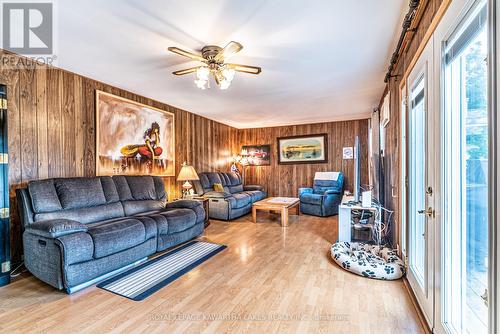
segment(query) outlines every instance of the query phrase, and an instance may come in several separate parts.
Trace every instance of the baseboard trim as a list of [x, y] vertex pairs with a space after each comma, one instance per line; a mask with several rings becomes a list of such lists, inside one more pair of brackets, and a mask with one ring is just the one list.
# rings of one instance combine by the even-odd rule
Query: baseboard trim
[[410, 286], [408, 281], [406, 277], [403, 277], [403, 283], [410, 297], [410, 299], [416, 311], [420, 322], [426, 334], [431, 334], [433, 333], [429, 326], [429, 325], [426, 320], [422, 310], [419, 304], [411, 287]]

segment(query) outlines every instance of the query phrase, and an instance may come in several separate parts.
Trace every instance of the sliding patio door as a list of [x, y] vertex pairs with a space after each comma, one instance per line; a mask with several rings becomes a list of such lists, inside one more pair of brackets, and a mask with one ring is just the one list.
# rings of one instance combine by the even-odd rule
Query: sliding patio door
[[433, 92], [433, 45], [432, 40], [427, 45], [420, 58], [408, 77], [407, 83], [408, 91], [407, 100], [408, 108], [407, 123], [408, 127], [407, 146], [408, 168], [407, 173], [407, 195], [408, 203], [407, 208], [408, 228], [408, 280], [420, 305], [428, 323], [432, 328], [434, 319], [434, 230], [433, 226], [434, 214], [433, 191], [436, 172], [435, 161], [435, 151], [436, 147], [434, 122], [435, 112], [432, 102]]

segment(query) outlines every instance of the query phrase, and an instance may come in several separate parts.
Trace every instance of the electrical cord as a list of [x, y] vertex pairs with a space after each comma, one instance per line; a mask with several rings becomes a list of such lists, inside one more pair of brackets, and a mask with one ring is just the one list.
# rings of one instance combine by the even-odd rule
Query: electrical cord
[[[11, 279], [19, 276], [24, 272], [26, 272], [26, 268], [21, 268], [24, 267], [24, 261], [23, 261], [11, 271], [10, 276]], [[18, 273], [15, 272], [21, 269]]]
[[[376, 198], [372, 197], [372, 207], [375, 207], [377, 209], [374, 213], [374, 224], [372, 227], [372, 239], [377, 245], [381, 245], [383, 240], [387, 238], [388, 233], [390, 229], [392, 218], [394, 211], [386, 208], [379, 202]], [[369, 185], [360, 186], [360, 191], [369, 191], [373, 190], [373, 186]], [[388, 213], [387, 222], [382, 221], [382, 212]], [[348, 204], [354, 205], [359, 203], [351, 201]], [[364, 214], [362, 210], [361, 215]]]
[[[381, 245], [384, 238], [386, 238], [388, 233], [394, 211], [388, 209], [381, 205], [377, 199], [373, 198], [372, 201], [372, 206], [376, 208], [374, 220], [375, 221], [375, 225], [373, 229], [372, 238], [374, 242], [375, 242], [379, 245]], [[384, 211], [388, 213], [387, 223], [382, 220], [382, 212]]]

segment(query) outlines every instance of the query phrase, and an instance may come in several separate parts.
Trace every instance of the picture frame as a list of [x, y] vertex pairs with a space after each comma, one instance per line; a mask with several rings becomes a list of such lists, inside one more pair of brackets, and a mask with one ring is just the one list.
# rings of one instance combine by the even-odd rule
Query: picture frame
[[95, 97], [96, 123], [96, 175], [138, 175], [175, 176], [175, 114], [170, 112], [96, 89]]
[[303, 135], [281, 137], [277, 138], [277, 149], [278, 163], [283, 165], [288, 164], [303, 164], [326, 163], [328, 162], [328, 137], [326, 133], [321, 134]]
[[269, 166], [271, 163], [271, 145], [267, 144], [268, 145], [246, 145], [242, 146], [241, 152], [244, 152], [246, 157], [248, 166]]

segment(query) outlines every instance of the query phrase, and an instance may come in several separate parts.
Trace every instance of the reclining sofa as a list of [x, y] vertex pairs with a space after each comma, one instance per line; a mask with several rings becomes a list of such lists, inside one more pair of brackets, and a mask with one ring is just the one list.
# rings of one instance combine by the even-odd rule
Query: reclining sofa
[[[219, 172], [206, 172], [199, 174], [199, 181], [195, 181], [194, 185], [198, 195], [209, 199], [209, 217], [213, 219], [224, 220], [231, 220], [239, 217], [251, 212], [252, 204], [267, 197], [266, 193], [261, 186], [255, 185], [247, 185], [243, 186], [242, 181], [242, 177], [237, 173], [231, 172], [227, 173]], [[223, 191], [215, 191], [214, 184], [219, 184], [223, 187]]]
[[104, 177], [66, 178], [49, 179], [29, 182], [27, 187], [16, 191], [22, 223], [24, 227], [23, 240], [25, 266], [36, 277], [58, 289], [64, 289], [69, 293], [79, 290], [140, 261], [153, 254], [189, 240], [203, 233], [205, 212], [200, 201], [181, 200], [166, 204], [166, 195], [161, 177], [141, 176], [106, 176]]

